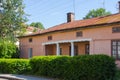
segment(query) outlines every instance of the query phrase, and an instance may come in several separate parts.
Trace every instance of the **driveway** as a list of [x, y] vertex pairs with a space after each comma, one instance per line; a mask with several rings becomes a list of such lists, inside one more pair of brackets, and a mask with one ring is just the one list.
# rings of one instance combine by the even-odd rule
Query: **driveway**
[[47, 78], [43, 77], [39, 77], [29, 76], [21, 75], [9, 74], [0, 74], [0, 80], [58, 80], [56, 79]]

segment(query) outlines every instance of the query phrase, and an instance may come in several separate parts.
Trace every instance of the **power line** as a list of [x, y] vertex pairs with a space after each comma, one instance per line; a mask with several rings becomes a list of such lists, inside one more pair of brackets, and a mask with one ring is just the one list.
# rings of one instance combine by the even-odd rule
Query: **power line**
[[[39, 7], [39, 6], [34, 9], [37, 10], [38, 10], [40, 14], [41, 13], [47, 12], [51, 10], [56, 9], [59, 7], [61, 7], [62, 4], [63, 6], [63, 1], [62, 3], [58, 2], [57, 3], [56, 5], [53, 5], [53, 3], [50, 4], [50, 3], [46, 5], [46, 3], [44, 6], [40, 5], [43, 7]], [[69, 5], [68, 3], [67, 5]], [[52, 8], [51, 6], [52, 4]], [[47, 8], [46, 9], [46, 7], [47, 7]]]
[[[44, 0], [43, 0], [40, 5], [39, 1], [36, 5], [35, 3], [36, 6], [32, 6], [34, 5], [30, 6], [30, 7], [35, 9], [30, 9], [34, 12], [33, 10], [37, 10], [38, 11], [34, 17], [32, 15], [31, 18], [28, 19], [32, 19], [39, 18], [40, 20], [41, 17], [45, 18], [47, 18], [46, 21], [48, 18], [48, 16], [46, 17], [46, 15], [47, 15], [51, 14], [50, 15], [55, 12], [57, 13], [56, 16], [58, 13], [65, 14], [69, 11], [71, 12], [72, 10], [76, 15], [76, 4], [75, 0], [74, 0], [71, 2], [70, 0], [68, 4], [67, 0], [64, 1], [52, 2], [56, 0], [51, 0], [49, 3], [48, 0]], [[83, 5], [84, 2], [82, 0], [81, 4], [82, 3], [81, 5]], [[57, 16], [57, 18], [61, 18], [61, 16]], [[53, 6], [53, 3], [57, 3], [55, 4]], [[42, 2], [44, 1], [44, 3]], [[37, 15], [38, 14], [40, 15]]]
[[50, 8], [45, 9], [43, 8], [42, 10], [38, 10], [41, 8], [37, 9], [37, 7], [35, 10], [39, 11], [36, 13], [41, 15], [42, 14], [50, 13], [54, 11], [55, 11], [59, 12], [61, 8], [61, 10], [68, 9], [72, 9], [69, 7], [73, 5], [71, 4], [73, 3], [61, 6], [61, 4], [53, 6]]
[[[68, 10], [69, 5], [67, 5], [65, 9], [60, 10], [59, 8], [55, 9], [51, 9], [50, 11], [46, 11], [42, 13], [39, 13], [40, 15], [33, 17], [36, 18], [42, 15], [46, 15], [52, 13], [53, 11], [56, 12], [60, 13], [61, 10], [62, 12], [67, 11], [68, 13], [69, 8]], [[72, 4], [71, 5], [72, 7]], [[64, 9], [64, 6], [63, 7]]]

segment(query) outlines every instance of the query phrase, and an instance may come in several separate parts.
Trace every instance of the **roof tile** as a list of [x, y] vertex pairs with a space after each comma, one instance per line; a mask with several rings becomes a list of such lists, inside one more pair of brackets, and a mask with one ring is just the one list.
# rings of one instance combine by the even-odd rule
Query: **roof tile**
[[27, 36], [35, 35], [40, 34], [46, 33], [54, 31], [63, 30], [74, 28], [83, 27], [92, 25], [96, 25], [108, 23], [112, 23], [120, 21], [120, 13], [116, 13], [118, 14], [114, 14], [100, 17], [93, 18], [89, 19], [81, 20], [76, 20], [72, 22], [65, 23], [58, 25], [52, 27], [44, 30], [41, 32], [36, 34], [26, 35]]

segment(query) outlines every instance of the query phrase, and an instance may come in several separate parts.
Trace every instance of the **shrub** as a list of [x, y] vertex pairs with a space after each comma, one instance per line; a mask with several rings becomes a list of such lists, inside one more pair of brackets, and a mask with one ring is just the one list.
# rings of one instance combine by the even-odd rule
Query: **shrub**
[[55, 56], [36, 56], [38, 57], [34, 57], [30, 60], [30, 64], [32, 69], [32, 73], [34, 73], [36, 75], [43, 75], [47, 76], [47, 73], [48, 69], [47, 69], [49, 66], [49, 62], [53, 59], [57, 57]]
[[29, 64], [29, 60], [23, 59], [0, 59], [0, 73], [5, 73], [10, 74], [8, 73], [12, 74], [10, 73], [15, 74], [19, 74], [26, 73], [29, 69], [30, 71], [30, 67], [31, 68]]
[[49, 56], [35, 57], [30, 60], [30, 62], [32, 69], [33, 73], [37, 74], [38, 75], [48, 76], [50, 77], [59, 78], [65, 80], [113, 80], [114, 76], [115, 78], [116, 69], [115, 60], [111, 57], [104, 55], [84, 55], [80, 56], [71, 57], [65, 56]]
[[18, 51], [18, 49], [16, 45], [14, 45], [16, 44], [8, 40], [1, 40], [0, 38], [0, 58], [14, 58], [19, 56]]
[[64, 73], [68, 70], [67, 69], [69, 66], [71, 62], [70, 61], [71, 57], [65, 56], [59, 56], [49, 62], [47, 70], [48, 69], [47, 71], [48, 75], [48, 76], [56, 78], [65, 78], [63, 77], [67, 74]]
[[[108, 56], [104, 55], [85, 55], [81, 56], [77, 56], [73, 57], [72, 62], [71, 60], [71, 64], [73, 67], [71, 74], [69, 73], [65, 75], [70, 75], [66, 77], [68, 78], [66, 79], [71, 80], [79, 80], [77, 79], [82, 80], [113, 80], [114, 76], [115, 78], [116, 69], [115, 60], [112, 58]], [[71, 69], [70, 67], [69, 71]]]

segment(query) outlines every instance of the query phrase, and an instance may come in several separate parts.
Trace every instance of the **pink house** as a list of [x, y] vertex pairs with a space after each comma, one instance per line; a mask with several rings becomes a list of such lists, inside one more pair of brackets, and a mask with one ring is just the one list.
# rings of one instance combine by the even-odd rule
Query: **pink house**
[[93, 18], [89, 19], [81, 20], [74, 20], [74, 13], [68, 13], [67, 16], [67, 23], [65, 23], [46, 29], [39, 33], [32, 34], [19, 37], [20, 43], [20, 57], [23, 58], [30, 58], [33, 56], [52, 55], [67, 55], [74, 56], [78, 55], [95, 54], [105, 54], [111, 56], [113, 56], [117, 61], [115, 62], [119, 63], [120, 55], [120, 13], [110, 15], [106, 16]]

